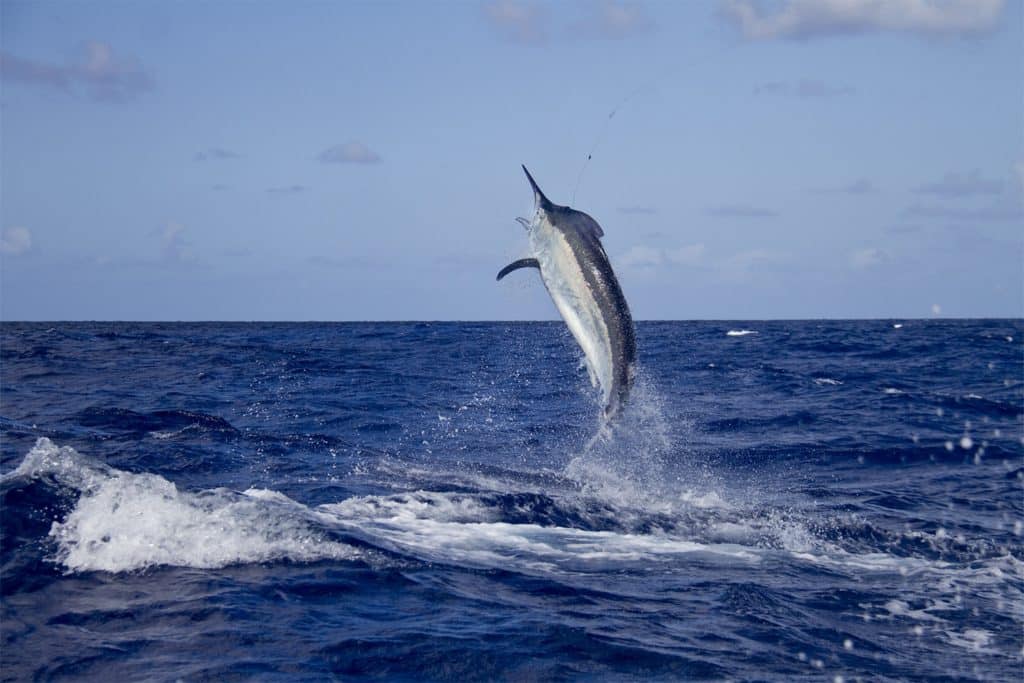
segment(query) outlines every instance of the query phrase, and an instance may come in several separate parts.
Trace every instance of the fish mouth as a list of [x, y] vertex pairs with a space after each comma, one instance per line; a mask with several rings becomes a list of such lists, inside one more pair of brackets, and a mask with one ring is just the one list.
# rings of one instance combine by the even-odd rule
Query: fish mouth
[[533, 191], [535, 202], [535, 212], [539, 214], [542, 211], [548, 211], [554, 207], [552, 203], [544, 194], [526, 167], [522, 164], [522, 168], [528, 180]]

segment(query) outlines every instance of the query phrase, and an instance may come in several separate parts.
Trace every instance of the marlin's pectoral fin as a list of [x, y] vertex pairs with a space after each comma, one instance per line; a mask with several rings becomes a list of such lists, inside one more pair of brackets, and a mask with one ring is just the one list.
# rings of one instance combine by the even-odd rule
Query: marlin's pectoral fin
[[503, 268], [498, 274], [496, 279], [500, 281], [504, 276], [517, 269], [530, 267], [540, 269], [539, 261], [535, 258], [524, 258], [515, 261]]

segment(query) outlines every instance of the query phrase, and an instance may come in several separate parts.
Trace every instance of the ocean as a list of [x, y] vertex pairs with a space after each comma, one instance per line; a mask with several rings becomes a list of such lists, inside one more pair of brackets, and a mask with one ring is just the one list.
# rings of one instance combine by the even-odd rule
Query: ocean
[[406, 681], [713, 680], [1022, 680], [1024, 658], [1024, 320], [866, 320], [639, 322], [639, 378], [627, 409], [611, 429], [600, 430], [598, 403], [573, 340], [562, 323], [0, 323], [0, 399], [2, 539], [0, 679], [7, 680], [345, 680], [368, 678]]

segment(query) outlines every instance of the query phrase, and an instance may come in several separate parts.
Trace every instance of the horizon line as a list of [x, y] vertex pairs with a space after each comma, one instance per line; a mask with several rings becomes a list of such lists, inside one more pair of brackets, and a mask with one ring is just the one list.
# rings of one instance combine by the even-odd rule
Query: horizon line
[[[280, 323], [305, 324], [354, 324], [377, 323], [410, 324], [433, 323], [496, 323], [500, 324], [521, 323], [562, 323], [560, 319], [553, 318], [545, 319], [344, 319], [340, 320], [318, 319], [88, 319], [30, 319], [8, 320], [0, 318], [0, 324], [91, 323], [122, 323], [145, 324], [190, 323], [228, 323], [251, 324]], [[877, 317], [740, 318], [665, 318], [635, 319], [635, 323], [693, 322], [787, 322], [908, 321], [1019, 321], [1024, 322], [1024, 316], [943, 316], [903, 317], [899, 316]]]

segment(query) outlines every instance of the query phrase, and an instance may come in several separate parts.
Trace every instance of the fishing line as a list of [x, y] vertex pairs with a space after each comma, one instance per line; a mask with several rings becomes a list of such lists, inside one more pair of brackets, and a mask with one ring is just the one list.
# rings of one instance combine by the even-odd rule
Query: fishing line
[[655, 79], [648, 84], [637, 88], [621, 99], [612, 109], [605, 120], [580, 170], [572, 195], [572, 200], [570, 206], [575, 206], [575, 198], [586, 170], [594, 154], [605, 139], [611, 121], [622, 107], [635, 97], [646, 90], [654, 90], [658, 89], [658, 83], [666, 81], [671, 76], [677, 76], [683, 72], [703, 65], [712, 58], [716, 58], [721, 56], [723, 50], [715, 49], [696, 59], [693, 59], [664, 75]]
[[608, 115], [603, 124], [594, 143], [591, 148], [580, 170], [572, 195], [572, 200], [570, 206], [575, 206], [575, 198], [583, 178], [585, 171], [591, 160], [593, 155], [604, 139], [611, 121], [621, 107], [638, 94], [647, 89], [654, 89], [653, 85], [640, 87], [628, 94], [616, 104]]

